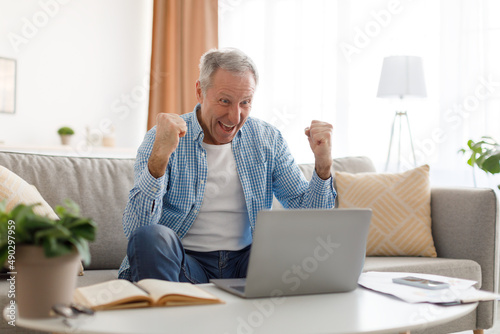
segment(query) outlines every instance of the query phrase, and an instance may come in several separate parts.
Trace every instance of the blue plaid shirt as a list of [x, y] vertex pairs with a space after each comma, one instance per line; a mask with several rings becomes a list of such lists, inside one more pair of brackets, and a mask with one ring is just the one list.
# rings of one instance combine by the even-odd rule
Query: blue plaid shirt
[[[202, 204], [207, 176], [206, 152], [201, 144], [205, 136], [196, 116], [199, 105], [192, 112], [181, 116], [187, 124], [187, 134], [180, 139], [178, 147], [170, 157], [166, 172], [162, 177], [156, 179], [149, 173], [148, 162], [155, 138], [156, 126], [148, 132], [138, 151], [134, 169], [135, 179], [123, 217], [123, 225], [125, 234], [128, 239], [133, 231], [142, 226], [154, 224], [162, 224], [172, 229], [180, 238], [184, 237], [195, 220]], [[232, 142], [232, 148], [247, 207], [252, 233], [255, 227], [257, 212], [271, 208], [274, 195], [285, 208], [333, 208], [336, 195], [333, 185], [333, 179], [323, 180], [314, 172], [311, 181], [307, 181], [295, 162], [279, 130], [264, 121], [249, 117]], [[119, 278], [129, 278], [129, 263], [126, 256], [119, 270]]]

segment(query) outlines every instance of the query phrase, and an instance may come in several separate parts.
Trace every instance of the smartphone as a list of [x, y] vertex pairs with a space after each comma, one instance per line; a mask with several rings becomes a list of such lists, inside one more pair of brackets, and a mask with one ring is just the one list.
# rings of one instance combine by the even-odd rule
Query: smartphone
[[416, 277], [408, 276], [407, 277], [393, 278], [392, 282], [399, 284], [408, 285], [410, 286], [433, 290], [442, 289], [448, 288], [450, 286], [448, 283], [444, 282], [425, 279]]

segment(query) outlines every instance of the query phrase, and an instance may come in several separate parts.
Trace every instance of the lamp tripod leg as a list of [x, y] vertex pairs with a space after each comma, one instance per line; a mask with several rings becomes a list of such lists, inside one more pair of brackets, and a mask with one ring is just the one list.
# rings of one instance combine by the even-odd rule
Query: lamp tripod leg
[[401, 117], [402, 113], [401, 112], [397, 112], [397, 116], [399, 116], [398, 121], [399, 119], [399, 124], [398, 143], [398, 154], [397, 165], [397, 169], [398, 173], [400, 171], [401, 153], [401, 147], [402, 129], [402, 121]]
[[390, 159], [390, 157], [392, 145], [393, 138], [395, 125], [396, 119], [398, 115], [397, 116], [397, 112], [396, 112], [394, 117], [391, 132], [389, 146], [387, 158], [385, 166], [385, 171], [387, 172]]
[[412, 152], [413, 157], [414, 161], [414, 166], [415, 168], [417, 164], [415, 152], [411, 132], [409, 120], [406, 111], [404, 115], [406, 117], [408, 129], [410, 140], [410, 141]]

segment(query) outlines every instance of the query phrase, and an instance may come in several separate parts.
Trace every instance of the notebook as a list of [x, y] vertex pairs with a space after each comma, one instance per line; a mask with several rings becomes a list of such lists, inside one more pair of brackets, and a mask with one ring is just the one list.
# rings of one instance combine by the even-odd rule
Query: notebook
[[371, 209], [337, 209], [327, 210], [305, 209], [259, 211], [257, 218], [246, 279], [215, 279], [209, 280], [216, 286], [229, 292], [245, 298], [272, 297], [307, 294], [343, 292], [351, 291], [355, 289], [364, 264], [367, 238], [371, 215]]

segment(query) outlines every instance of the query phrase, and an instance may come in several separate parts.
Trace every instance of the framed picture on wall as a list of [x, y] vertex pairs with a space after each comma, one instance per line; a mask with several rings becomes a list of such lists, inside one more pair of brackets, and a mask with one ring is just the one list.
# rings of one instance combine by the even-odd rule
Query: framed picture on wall
[[4, 58], [0, 57], [0, 113], [7, 113], [14, 114], [16, 106], [16, 60], [14, 59]]

